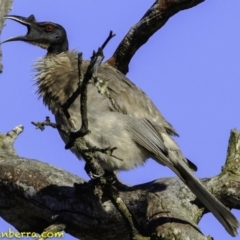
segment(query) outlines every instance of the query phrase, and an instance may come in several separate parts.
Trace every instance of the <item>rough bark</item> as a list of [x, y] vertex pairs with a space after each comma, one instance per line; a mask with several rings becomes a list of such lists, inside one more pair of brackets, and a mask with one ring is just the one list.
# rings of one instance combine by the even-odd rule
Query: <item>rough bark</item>
[[[99, 197], [93, 183], [87, 182], [80, 178], [67, 172], [45, 163], [32, 159], [23, 158], [18, 156], [12, 145], [16, 137], [22, 130], [21, 125], [6, 135], [0, 134], [0, 216], [20, 231], [26, 232], [28, 231], [41, 233], [47, 227], [53, 223], [57, 215], [57, 222], [66, 225], [65, 231], [75, 237], [84, 240], [129, 239], [129, 231], [124, 221], [109, 199], [105, 196]], [[133, 215], [142, 234], [149, 236], [153, 239], [209, 239], [202, 235], [197, 225], [199, 221], [207, 211], [182, 182], [177, 178], [164, 178], [141, 185], [120, 187], [120, 195]], [[227, 160], [220, 174], [212, 178], [202, 179], [205, 186], [229, 208], [240, 209], [240, 132], [232, 129], [229, 143]]]
[[150, 37], [157, 31], [164, 26], [168, 19], [180, 11], [188, 9], [193, 7], [205, 1], [203, 0], [156, 0], [154, 4], [149, 8], [145, 14], [138, 23], [131, 27], [129, 31], [123, 39], [112, 56], [107, 61], [110, 65], [115, 67], [123, 73], [126, 74], [129, 69], [129, 64], [132, 58], [138, 49], [147, 42]]
[[[1, 0], [0, 3], [0, 36], [1, 34], [2, 29], [4, 25], [4, 21], [3, 17], [7, 15], [7, 13], [11, 10], [12, 2], [14, 1], [10, 0]], [[0, 47], [0, 73], [1, 73], [3, 69], [2, 60], [2, 55], [1, 44]]]

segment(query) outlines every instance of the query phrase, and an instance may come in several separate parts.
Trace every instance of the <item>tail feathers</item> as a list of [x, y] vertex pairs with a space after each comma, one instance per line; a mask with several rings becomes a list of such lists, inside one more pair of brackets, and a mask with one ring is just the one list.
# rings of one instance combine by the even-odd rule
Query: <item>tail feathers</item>
[[237, 236], [238, 233], [236, 229], [240, 227], [240, 224], [234, 215], [216, 198], [211, 194], [197, 178], [183, 161], [182, 162], [178, 160], [179, 161], [174, 161], [174, 167], [173, 165], [169, 166], [177, 175], [188, 187], [200, 200], [205, 206], [218, 220], [224, 227], [228, 233], [232, 236]]
[[192, 170], [196, 172], [197, 170], [197, 166], [192, 162], [190, 160], [186, 158], [187, 164], [190, 168]]

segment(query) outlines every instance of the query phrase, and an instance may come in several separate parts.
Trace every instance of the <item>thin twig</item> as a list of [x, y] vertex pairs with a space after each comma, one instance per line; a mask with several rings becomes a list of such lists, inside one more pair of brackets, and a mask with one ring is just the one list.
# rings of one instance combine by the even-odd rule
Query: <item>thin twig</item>
[[79, 82], [79, 86], [81, 86], [83, 79], [81, 66], [82, 64], [82, 55], [83, 55], [81, 51], [79, 54], [78, 52], [78, 70]]
[[[83, 84], [79, 84], [79, 86], [76, 90], [68, 99], [62, 106], [62, 107], [64, 110], [69, 108], [71, 105], [76, 99], [83, 91], [81, 88], [81, 85]], [[79, 82], [83, 82], [85, 78], [85, 82], [86, 80], [86, 72], [84, 76], [84, 78], [82, 81], [82, 73], [81, 69], [82, 59], [82, 53], [79, 53], [78, 56], [78, 66]], [[115, 35], [111, 30], [109, 34], [109, 35], [102, 45], [101, 49], [103, 50], [107, 44]], [[89, 65], [90, 66], [94, 67], [94, 64], [91, 64], [93, 60], [95, 64], [95, 60], [94, 58], [96, 54], [94, 51], [93, 54], [91, 58], [91, 61]], [[88, 75], [88, 77], [90, 76], [90, 79], [88, 79], [88, 81], [90, 80], [92, 76], [93, 75]], [[93, 74], [94, 71], [89, 71]], [[70, 118], [68, 117], [70, 116], [66, 115], [67, 118]], [[96, 61], [97, 64], [100, 61]], [[100, 63], [99, 64], [100, 66]]]
[[[87, 87], [90, 80], [92, 79], [93, 75], [97, 75], [97, 72], [98, 68], [102, 62], [104, 57], [102, 49], [103, 49], [110, 40], [111, 38], [115, 36], [112, 31], [111, 31], [108, 37], [102, 45], [103, 46], [99, 48], [97, 52], [93, 52], [90, 63], [85, 73], [83, 78], [82, 83], [73, 94], [67, 101], [67, 102], [62, 105], [63, 110], [68, 120], [70, 116], [66, 115], [67, 111], [66, 111], [75, 100], [78, 96], [79, 94], [81, 95], [80, 100], [80, 109], [82, 120], [82, 125], [80, 130], [72, 134], [70, 141], [66, 144], [65, 148], [67, 149], [72, 147], [76, 138], [84, 136], [90, 132], [88, 128], [87, 107]], [[81, 64], [78, 65], [79, 79], [81, 79]], [[82, 55], [78, 55], [78, 63], [81, 63], [82, 59]]]
[[52, 123], [50, 120], [50, 118], [48, 115], [45, 120], [46, 121], [40, 122], [31, 122], [35, 127], [36, 125], [36, 129], [40, 129], [41, 131], [45, 130], [45, 126], [51, 126], [53, 128], [57, 128], [57, 124], [56, 123]]
[[36, 129], [40, 129], [41, 131], [45, 130], [45, 127], [48, 126], [53, 127], [51, 128], [59, 129], [57, 130], [67, 135], [70, 135], [70, 132], [65, 126], [51, 122], [50, 117], [47, 116], [45, 120], [46, 121], [40, 122], [31, 122], [35, 127], [36, 125]]
[[102, 51], [108, 43], [112, 38], [116, 36], [117, 35], [112, 32], [114, 31], [110, 31], [109, 36], [108, 37], [102, 45], [102, 47], [101, 45]]
[[73, 93], [62, 106], [61, 106], [64, 113], [67, 119], [71, 118], [70, 117], [70, 114], [68, 113], [68, 109], [76, 99], [81, 93], [81, 84], [80, 84], [82, 81], [82, 73], [81, 69], [82, 59], [82, 53], [78, 53], [78, 69], [79, 83], [78, 87]]
[[103, 53], [101, 48], [99, 48], [97, 53], [94, 54], [88, 67], [86, 72], [82, 83], [80, 103], [81, 105], [80, 109], [82, 118], [82, 125], [79, 133], [80, 135], [81, 136], [89, 132], [88, 127], [87, 108], [87, 87], [89, 82], [93, 75], [97, 70], [103, 59], [104, 58]]

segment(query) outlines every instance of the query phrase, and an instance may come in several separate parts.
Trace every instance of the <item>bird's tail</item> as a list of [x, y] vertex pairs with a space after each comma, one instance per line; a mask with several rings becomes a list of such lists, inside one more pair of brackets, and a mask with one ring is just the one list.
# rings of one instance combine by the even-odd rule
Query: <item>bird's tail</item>
[[169, 164], [169, 166], [175, 173], [188, 187], [200, 200], [205, 206], [218, 220], [224, 227], [228, 233], [232, 236], [236, 236], [238, 233], [237, 234], [237, 229], [240, 225], [238, 221], [234, 215], [216, 198], [208, 191], [200, 181], [193, 173], [189, 168], [184, 161], [181, 161], [177, 160], [175, 161], [171, 161], [172, 164]]

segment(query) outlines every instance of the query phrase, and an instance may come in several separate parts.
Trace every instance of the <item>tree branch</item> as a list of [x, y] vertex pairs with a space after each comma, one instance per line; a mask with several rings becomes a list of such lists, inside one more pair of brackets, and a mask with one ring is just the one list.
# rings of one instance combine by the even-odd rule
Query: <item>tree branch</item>
[[162, 27], [164, 26], [168, 19], [180, 11], [190, 8], [194, 7], [200, 3], [204, 2], [204, 0], [156, 0], [154, 4], [150, 8], [140, 20], [138, 23], [131, 27], [129, 31], [123, 39], [112, 56], [106, 62], [110, 65], [116, 68], [126, 75], [129, 69], [129, 64], [132, 58], [139, 48], [146, 43], [151, 36]]
[[[83, 179], [52, 166], [35, 160], [18, 157], [12, 145], [17, 134], [8, 134], [0, 136], [0, 216], [20, 231], [28, 231], [40, 233], [57, 219], [57, 223], [66, 225], [65, 231], [75, 237], [84, 240], [102, 239], [106, 240], [115, 239], [128, 239], [130, 234], [124, 220], [106, 195], [99, 198], [92, 182], [86, 183]], [[202, 205], [181, 181], [177, 178], [164, 178], [148, 183], [130, 187], [122, 186], [118, 187], [120, 195], [133, 215], [143, 235], [152, 236], [152, 239], [172, 239], [177, 237], [181, 239], [206, 239], [198, 229], [197, 224], [207, 210]], [[233, 130], [230, 137], [227, 160], [221, 173], [217, 176], [202, 180], [206, 187], [227, 206], [231, 208], [240, 209], [240, 158], [240, 131]], [[12, 132], [20, 133], [21, 125]]]
[[[4, 23], [5, 21], [3, 17], [6, 16], [11, 9], [12, 4], [13, 0], [1, 0], [0, 3], [0, 36], [1, 34], [2, 28], [4, 27]], [[2, 57], [1, 44], [0, 47], [0, 73], [2, 73], [3, 66], [2, 63]]]
[[[73, 236], [85, 240], [129, 239], [130, 233], [124, 220], [107, 196], [99, 194], [95, 188], [95, 184], [91, 182], [86, 183], [83, 179], [52, 166], [35, 160], [19, 157], [12, 146], [14, 141], [23, 128], [19, 126], [6, 135], [0, 135], [0, 216], [19, 230], [26, 232], [30, 231], [40, 233], [51, 225], [57, 223]], [[149, 236], [153, 239], [194, 239], [199, 240], [208, 238], [203, 236], [197, 226], [198, 222], [207, 211], [182, 182], [177, 178], [164, 178], [145, 184], [129, 187], [120, 185], [118, 188], [120, 196], [130, 210], [137, 223], [142, 230], [141, 234]], [[169, 18], [179, 11], [192, 7], [205, 0], [157, 0], [138, 23], [131, 28], [113, 55], [107, 62], [124, 73], [128, 73], [128, 65], [135, 52], [159, 29], [166, 23]], [[240, 158], [240, 132], [233, 130], [230, 139], [227, 160], [220, 174], [212, 178], [202, 179], [205, 186], [227, 206], [231, 208], [240, 209]], [[2, 0], [0, 5], [1, 12], [3, 4], [11, 4], [11, 0]], [[0, 13], [0, 20], [3, 18]], [[0, 31], [2, 26], [0, 21]]]

